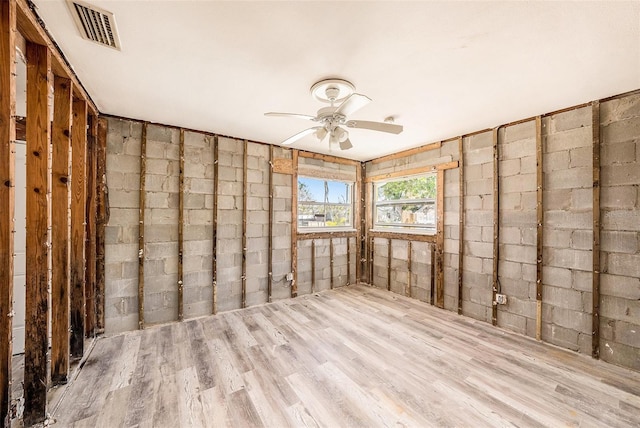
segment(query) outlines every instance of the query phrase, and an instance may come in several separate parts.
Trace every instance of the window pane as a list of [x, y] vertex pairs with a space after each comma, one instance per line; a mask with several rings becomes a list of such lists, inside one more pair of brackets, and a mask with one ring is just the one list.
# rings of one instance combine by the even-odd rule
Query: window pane
[[298, 177], [298, 223], [299, 227], [319, 228], [350, 227], [352, 224], [352, 183], [343, 182], [304, 177]]
[[435, 173], [379, 183], [375, 185], [375, 193], [376, 199], [374, 215], [375, 225], [381, 227], [395, 227], [434, 228], [436, 224], [436, 206], [435, 201], [437, 189], [436, 183], [437, 177]]

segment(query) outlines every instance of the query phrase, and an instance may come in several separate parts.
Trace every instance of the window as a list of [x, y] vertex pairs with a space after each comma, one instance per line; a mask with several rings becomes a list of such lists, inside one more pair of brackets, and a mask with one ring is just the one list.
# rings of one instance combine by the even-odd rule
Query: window
[[436, 184], [437, 178], [436, 174], [432, 173], [405, 177], [374, 183], [374, 227], [379, 229], [394, 228], [399, 228], [406, 231], [412, 230], [427, 232], [435, 232], [436, 224], [436, 196], [437, 188]]
[[352, 228], [352, 201], [353, 183], [304, 177], [298, 177], [298, 228]]

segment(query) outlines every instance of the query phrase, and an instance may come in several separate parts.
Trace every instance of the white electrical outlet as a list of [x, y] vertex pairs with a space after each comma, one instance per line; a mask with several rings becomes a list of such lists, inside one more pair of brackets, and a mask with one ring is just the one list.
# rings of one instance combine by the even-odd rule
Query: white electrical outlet
[[286, 280], [288, 281], [292, 281], [293, 279], [293, 273], [291, 272], [286, 274]]
[[503, 294], [496, 294], [496, 303], [502, 305], [507, 304], [507, 295]]

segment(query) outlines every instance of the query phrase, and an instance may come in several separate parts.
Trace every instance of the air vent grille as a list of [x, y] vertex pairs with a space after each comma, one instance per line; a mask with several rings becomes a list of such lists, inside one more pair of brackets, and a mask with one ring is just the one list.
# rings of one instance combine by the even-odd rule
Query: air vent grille
[[77, 26], [82, 36], [87, 39], [93, 41], [102, 45], [111, 47], [120, 50], [120, 43], [116, 28], [114, 16], [112, 13], [88, 4], [76, 1], [69, 1], [68, 3], [74, 17]]

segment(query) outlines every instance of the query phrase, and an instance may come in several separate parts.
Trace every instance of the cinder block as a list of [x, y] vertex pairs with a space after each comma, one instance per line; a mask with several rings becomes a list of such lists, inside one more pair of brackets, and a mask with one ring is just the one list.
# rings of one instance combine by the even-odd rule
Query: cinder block
[[567, 328], [549, 323], [543, 322], [542, 329], [542, 337], [544, 341], [566, 348], [576, 351], [579, 349], [578, 340], [579, 336], [579, 332], [573, 329]]
[[602, 221], [602, 226], [603, 230], [633, 231], [640, 232], [640, 210], [619, 210], [617, 211], [605, 211], [601, 219]]
[[571, 270], [563, 268], [548, 266], [543, 266], [542, 275], [543, 284], [547, 285], [551, 285], [559, 287], [570, 287], [572, 278], [571, 274]]
[[624, 186], [619, 186], [601, 187], [601, 195], [600, 204], [601, 208], [609, 208], [622, 210], [626, 209], [630, 209], [638, 206], [638, 185], [628, 185]]
[[615, 275], [605, 273], [601, 273], [600, 278], [601, 294], [604, 295], [626, 299], [630, 301], [640, 301], [640, 278], [636, 277], [632, 277]]
[[545, 153], [549, 153], [559, 151], [565, 151], [580, 147], [592, 146], [592, 136], [591, 127], [587, 126], [556, 133], [549, 134], [543, 141], [543, 149]]
[[583, 312], [585, 308], [583, 307], [582, 292], [568, 288], [564, 288], [548, 286], [543, 287], [543, 303], [557, 307], [574, 310], [575, 311]]
[[550, 118], [552, 129], [557, 132], [583, 127], [591, 127], [591, 107], [582, 107], [584, 108], [574, 109], [553, 115]]
[[517, 263], [506, 260], [502, 260], [499, 266], [499, 275], [501, 278], [518, 279], [522, 279], [522, 272], [521, 263]]
[[606, 272], [610, 274], [634, 277], [640, 277], [640, 254], [632, 254], [610, 253], [607, 258], [607, 265]]
[[[592, 188], [592, 175], [593, 173], [592, 168], [586, 168], [573, 168], [566, 170], [561, 170], [549, 172], [544, 175], [544, 189], [548, 190], [561, 189]], [[603, 168], [603, 180], [604, 178], [605, 168]]]
[[[583, 295], [588, 294], [590, 295], [593, 289], [593, 285], [592, 274], [591, 272], [580, 271], [572, 271], [572, 287], [573, 289], [585, 292]], [[584, 307], [587, 312], [590, 312], [591, 305], [585, 306]]]
[[463, 146], [465, 154], [470, 151], [479, 149], [484, 148], [491, 148], [493, 144], [492, 133], [491, 131], [487, 131], [482, 133], [467, 137], [463, 138]]
[[582, 250], [592, 250], [593, 246], [593, 232], [590, 230], [573, 230], [571, 237], [571, 248]]
[[[545, 227], [550, 227], [553, 229], [590, 229], [592, 226], [592, 212], [579, 212], [557, 211], [546, 211], [544, 218]], [[553, 233], [551, 229], [550, 233]]]
[[630, 163], [628, 164], [621, 164], [609, 166], [605, 166], [601, 168], [601, 177], [603, 186], [637, 185], [640, 183], [640, 166], [636, 163]]
[[542, 157], [542, 169], [544, 173], [547, 173], [555, 171], [560, 171], [564, 170], [569, 169], [569, 150], [554, 152], [548, 153], [544, 153]]
[[640, 117], [633, 117], [623, 120], [618, 120], [601, 127], [601, 131], [602, 141], [606, 144], [610, 144], [623, 142], [635, 139], [640, 133]]
[[526, 317], [525, 317], [507, 312], [501, 312], [498, 317], [498, 326], [514, 331], [521, 334], [526, 334]]
[[545, 211], [556, 210], [567, 210], [571, 208], [571, 189], [558, 189], [550, 191], [548, 190], [543, 191], [543, 206]]
[[590, 333], [592, 326], [592, 319], [591, 315], [583, 312], [568, 309], [557, 306], [553, 306], [551, 321], [555, 325], [566, 328], [576, 330], [577, 332]]
[[589, 271], [592, 269], [592, 258], [591, 251], [586, 251], [571, 249], [562, 249], [548, 248], [543, 255], [543, 263], [546, 265]]
[[581, 148], [576, 148], [569, 151], [570, 163], [570, 168], [587, 167], [592, 168], [593, 164], [593, 147], [579, 147]]

